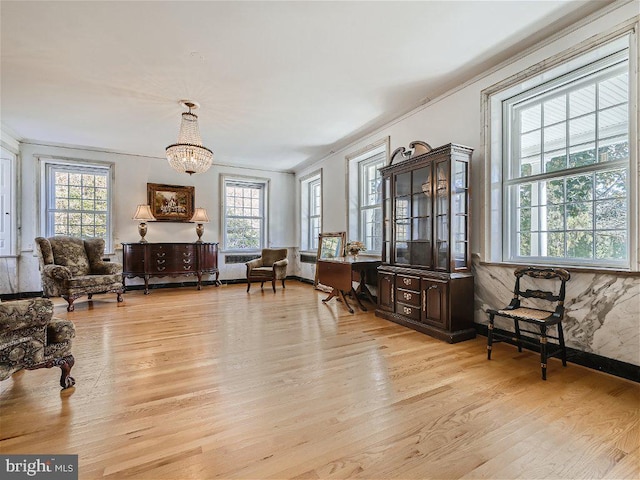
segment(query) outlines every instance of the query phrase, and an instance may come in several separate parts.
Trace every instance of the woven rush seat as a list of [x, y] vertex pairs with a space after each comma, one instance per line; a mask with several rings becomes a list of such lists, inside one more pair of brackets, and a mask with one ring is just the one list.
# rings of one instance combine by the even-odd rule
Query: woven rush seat
[[540, 321], [544, 321], [548, 320], [553, 316], [554, 312], [550, 311], [537, 309], [521, 307], [516, 309], [508, 310], [504, 309], [496, 311], [496, 314], [505, 317], [512, 318], [516, 318], [524, 320]]

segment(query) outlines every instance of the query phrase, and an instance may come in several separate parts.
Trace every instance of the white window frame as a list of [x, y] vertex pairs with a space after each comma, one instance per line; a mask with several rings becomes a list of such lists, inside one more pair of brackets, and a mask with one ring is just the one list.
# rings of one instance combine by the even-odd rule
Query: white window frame
[[[485, 262], [497, 263], [556, 264], [601, 270], [640, 270], [638, 262], [638, 179], [638, 129], [637, 91], [638, 87], [636, 37], [633, 26], [629, 25], [616, 32], [587, 43], [531, 68], [483, 91], [482, 95], [485, 121], [485, 201], [483, 207], [485, 230], [482, 240], [481, 257]], [[513, 145], [505, 143], [507, 127], [504, 120], [504, 102], [528, 91], [538, 93], [541, 89], [558, 85], [575, 75], [574, 79], [579, 78], [580, 70], [626, 48], [629, 53], [629, 135], [628, 198], [628, 260], [623, 264], [618, 262], [578, 261], [572, 259], [562, 260], [539, 257], [518, 258], [511, 253], [510, 240], [514, 235], [513, 218], [507, 212], [507, 187], [513, 180], [510, 176], [511, 165], [508, 160]], [[595, 169], [608, 167], [597, 164]], [[524, 181], [532, 179], [524, 177]], [[514, 201], [513, 212], [516, 207]]]
[[[365, 230], [366, 226], [363, 221], [363, 217], [366, 212], [372, 209], [379, 208], [382, 212], [382, 202], [375, 204], [366, 204], [363, 200], [365, 184], [364, 186], [363, 170], [366, 166], [379, 162], [381, 167], [388, 165], [390, 138], [386, 137], [351, 154], [346, 157], [348, 182], [347, 183], [348, 213], [347, 213], [349, 229], [348, 230], [348, 241], [353, 240], [359, 240], [366, 244], [366, 240], [367, 236]], [[366, 255], [381, 256], [382, 252], [382, 245], [379, 251], [374, 250], [367, 246], [367, 251], [363, 253]], [[382, 232], [381, 230], [380, 243], [382, 243]]]
[[[221, 205], [222, 211], [220, 216], [221, 220], [221, 230], [223, 233], [223, 251], [232, 252], [257, 252], [264, 248], [268, 243], [268, 200], [269, 196], [268, 192], [269, 184], [269, 180], [260, 178], [236, 176], [221, 176]], [[227, 216], [227, 186], [235, 185], [246, 188], [254, 188], [259, 189], [260, 207], [260, 215], [257, 217]], [[227, 229], [227, 224], [228, 218], [251, 218], [260, 220], [260, 245], [256, 248], [231, 248], [228, 246]]]
[[[300, 180], [301, 208], [301, 219], [300, 239], [301, 251], [316, 253], [317, 249], [318, 235], [322, 230], [322, 212], [323, 194], [322, 169], [304, 177]], [[318, 205], [314, 205], [314, 190], [319, 188], [319, 200]], [[313, 220], [316, 219], [320, 230], [316, 233], [313, 228]], [[318, 207], [316, 211], [313, 207]]]
[[105, 247], [105, 254], [114, 254], [114, 248], [113, 222], [114, 214], [113, 208], [115, 195], [114, 190], [115, 165], [113, 163], [61, 158], [40, 158], [41, 173], [40, 177], [41, 185], [40, 200], [41, 210], [40, 231], [43, 236], [50, 237], [55, 235], [54, 225], [50, 220], [54, 212], [55, 192], [53, 173], [60, 170], [76, 173], [105, 174], [107, 181], [107, 213]]

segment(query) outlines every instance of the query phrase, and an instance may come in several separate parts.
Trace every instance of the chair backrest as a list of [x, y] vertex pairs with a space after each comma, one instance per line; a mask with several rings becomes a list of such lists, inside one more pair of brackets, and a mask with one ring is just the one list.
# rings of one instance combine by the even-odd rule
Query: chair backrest
[[287, 258], [287, 254], [288, 252], [286, 248], [280, 249], [262, 249], [262, 261], [263, 265], [268, 265], [268, 266], [272, 265], [277, 261], [282, 260]]
[[55, 236], [50, 238], [36, 237], [36, 243], [40, 250], [39, 255], [44, 265], [51, 264], [62, 265], [68, 267], [73, 275], [86, 275], [90, 273], [90, 265], [89, 258], [85, 249], [85, 243], [82, 239], [64, 236]]
[[[519, 302], [520, 297], [530, 299], [536, 299], [556, 303], [556, 313], [562, 315], [564, 311], [564, 303], [566, 291], [566, 282], [570, 280], [570, 275], [568, 271], [560, 268], [540, 267], [520, 267], [513, 272], [516, 277], [514, 292], [514, 300]], [[550, 280], [560, 280], [560, 286], [556, 294], [552, 291], [537, 289], [529, 289], [523, 290], [520, 285], [521, 279], [525, 275], [532, 278]]]

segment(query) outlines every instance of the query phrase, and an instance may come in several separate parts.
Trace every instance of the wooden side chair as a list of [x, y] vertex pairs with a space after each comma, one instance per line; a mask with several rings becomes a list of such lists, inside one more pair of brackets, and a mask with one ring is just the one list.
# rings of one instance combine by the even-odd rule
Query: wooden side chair
[[[513, 298], [508, 306], [498, 310], [488, 309], [489, 321], [487, 342], [487, 359], [491, 359], [492, 346], [494, 342], [509, 340], [515, 341], [519, 352], [522, 352], [522, 344], [539, 348], [541, 357], [542, 380], [546, 380], [547, 358], [559, 354], [563, 364], [566, 368], [566, 350], [562, 326], [562, 322], [565, 310], [564, 306], [566, 283], [570, 278], [570, 273], [563, 269], [557, 268], [522, 267], [515, 270], [514, 274], [516, 278]], [[522, 290], [520, 284], [521, 278], [526, 275], [530, 278], [561, 281], [557, 295], [550, 291], [526, 289]], [[498, 316], [514, 320], [515, 337], [494, 331], [494, 319]], [[535, 299], [540, 303], [548, 303], [549, 309], [532, 308], [522, 305], [521, 299]], [[538, 331], [521, 329], [520, 322], [536, 326]], [[548, 328], [555, 325], [557, 329], [557, 336], [549, 335]], [[558, 340], [558, 348], [548, 345], [548, 338]], [[522, 337], [522, 332], [532, 334], [538, 338], [538, 343], [529, 337]]]

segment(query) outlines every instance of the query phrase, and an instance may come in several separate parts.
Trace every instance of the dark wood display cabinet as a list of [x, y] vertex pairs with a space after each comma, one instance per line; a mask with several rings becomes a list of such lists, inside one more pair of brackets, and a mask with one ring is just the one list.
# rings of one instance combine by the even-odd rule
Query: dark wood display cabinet
[[197, 275], [197, 289], [201, 289], [202, 275], [206, 273], [215, 274], [215, 284], [219, 286], [218, 253], [218, 243], [195, 243], [123, 243], [123, 284], [125, 278], [140, 277], [144, 278], [145, 286], [145, 294], [149, 294], [149, 277], [154, 276], [172, 276]]
[[382, 178], [383, 218], [383, 241], [382, 264], [378, 269], [378, 305], [376, 315], [452, 343], [475, 337], [474, 317], [474, 281], [470, 266], [469, 224], [469, 191], [471, 148], [451, 143], [434, 149], [423, 142], [412, 142], [410, 151], [400, 148], [394, 152], [390, 165], [380, 169]]

